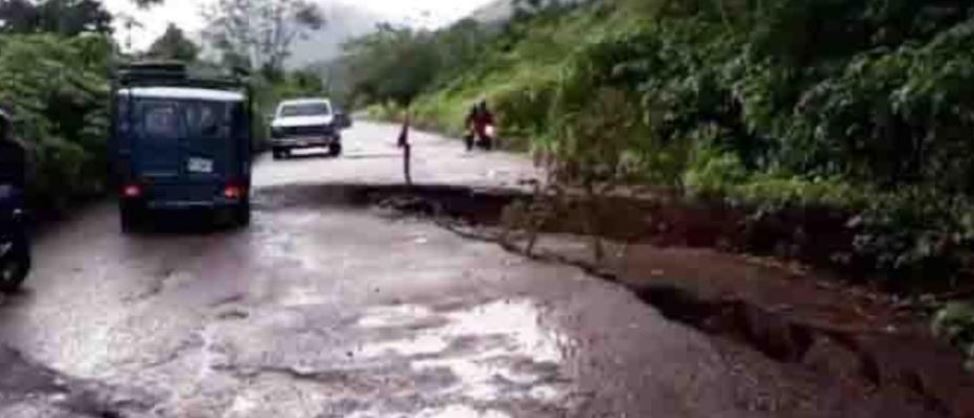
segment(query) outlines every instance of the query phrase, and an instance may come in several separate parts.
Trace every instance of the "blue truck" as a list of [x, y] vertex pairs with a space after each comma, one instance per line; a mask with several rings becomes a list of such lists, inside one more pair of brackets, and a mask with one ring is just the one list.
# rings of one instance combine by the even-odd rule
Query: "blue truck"
[[184, 65], [172, 63], [140, 63], [120, 68], [113, 79], [112, 98], [112, 136], [110, 144], [119, 199], [121, 229], [126, 232], [136, 230], [155, 213], [166, 211], [207, 210], [242, 227], [250, 223], [251, 167], [253, 149], [252, 116], [252, 96], [246, 82], [240, 77], [213, 79], [191, 77]]

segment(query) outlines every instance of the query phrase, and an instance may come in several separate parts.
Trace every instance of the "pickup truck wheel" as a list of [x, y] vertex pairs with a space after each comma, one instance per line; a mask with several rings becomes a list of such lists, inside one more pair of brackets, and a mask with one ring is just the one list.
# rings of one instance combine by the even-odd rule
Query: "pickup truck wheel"
[[275, 148], [272, 151], [272, 153], [273, 159], [278, 160], [284, 158], [284, 153], [281, 149]]
[[342, 147], [341, 143], [334, 143], [329, 146], [329, 156], [333, 157], [337, 157], [341, 155], [342, 151]]

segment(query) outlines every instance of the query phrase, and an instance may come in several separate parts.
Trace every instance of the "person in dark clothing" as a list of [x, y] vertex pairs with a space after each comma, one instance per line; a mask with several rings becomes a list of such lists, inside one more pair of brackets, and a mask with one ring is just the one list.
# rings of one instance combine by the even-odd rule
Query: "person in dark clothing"
[[13, 133], [12, 118], [0, 108], [0, 185], [9, 185], [22, 190], [25, 186], [26, 160], [26, 151], [22, 145], [15, 139]]
[[489, 109], [486, 100], [481, 100], [478, 104], [473, 107], [467, 117], [466, 122], [466, 126], [480, 136], [485, 136], [487, 127], [494, 124], [494, 115]]
[[471, 110], [467, 117], [465, 122], [468, 132], [467, 143], [468, 149], [472, 148], [474, 140], [479, 140], [488, 150], [491, 146], [491, 143], [493, 139], [488, 131], [489, 127], [493, 126], [495, 122], [494, 114], [489, 110], [486, 100], [481, 100]]

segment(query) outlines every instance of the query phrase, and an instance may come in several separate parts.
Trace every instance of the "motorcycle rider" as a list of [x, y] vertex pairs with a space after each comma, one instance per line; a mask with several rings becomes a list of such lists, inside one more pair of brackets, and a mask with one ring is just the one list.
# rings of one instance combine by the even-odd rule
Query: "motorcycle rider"
[[467, 149], [472, 150], [475, 140], [479, 140], [485, 149], [491, 149], [493, 140], [491, 133], [488, 132], [488, 128], [494, 125], [495, 121], [494, 115], [489, 109], [486, 99], [481, 99], [471, 110], [466, 119], [465, 124], [467, 131]]

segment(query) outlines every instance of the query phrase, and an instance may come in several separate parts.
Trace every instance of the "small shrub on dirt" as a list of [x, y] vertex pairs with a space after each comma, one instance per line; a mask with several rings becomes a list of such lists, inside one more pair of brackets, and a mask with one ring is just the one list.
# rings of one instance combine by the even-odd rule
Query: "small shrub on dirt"
[[945, 195], [921, 188], [909, 188], [898, 193], [876, 198], [862, 214], [850, 223], [859, 231], [855, 244], [858, 253], [874, 258], [877, 267], [898, 284], [903, 285], [930, 283], [949, 280], [956, 285], [964, 266], [971, 263], [971, 250], [974, 241], [974, 205], [965, 197]]
[[946, 339], [956, 346], [963, 350], [969, 359], [967, 366], [970, 369], [974, 369], [974, 302], [955, 302], [949, 304], [936, 314], [933, 324], [933, 330], [939, 336]]

